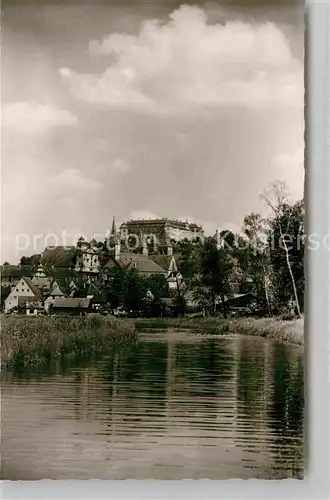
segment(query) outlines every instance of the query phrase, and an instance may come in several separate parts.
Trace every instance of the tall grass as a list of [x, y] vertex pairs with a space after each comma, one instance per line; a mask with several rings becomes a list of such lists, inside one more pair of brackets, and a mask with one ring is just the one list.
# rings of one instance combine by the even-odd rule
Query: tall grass
[[254, 335], [289, 343], [298, 344], [304, 344], [304, 323], [302, 319], [286, 320], [275, 318], [243, 318], [241, 319], [233, 320], [230, 325], [230, 331], [235, 331], [241, 334]]
[[247, 335], [259, 336], [290, 343], [300, 344], [304, 344], [304, 332], [303, 320], [299, 319], [289, 320], [285, 320], [278, 318], [248, 318], [226, 319], [213, 317], [197, 318], [142, 318], [136, 320], [136, 328], [138, 331], [159, 332], [169, 328], [176, 330], [187, 330], [201, 334], [205, 333], [210, 334], [216, 334], [237, 333]]
[[40, 316], [35, 318], [14, 316], [1, 318], [1, 367], [22, 366], [48, 362], [68, 356], [78, 356], [103, 352], [110, 349], [115, 344], [135, 339], [136, 333], [133, 322], [95, 314], [91, 314], [81, 317], [62, 317], [56, 316], [52, 317]]

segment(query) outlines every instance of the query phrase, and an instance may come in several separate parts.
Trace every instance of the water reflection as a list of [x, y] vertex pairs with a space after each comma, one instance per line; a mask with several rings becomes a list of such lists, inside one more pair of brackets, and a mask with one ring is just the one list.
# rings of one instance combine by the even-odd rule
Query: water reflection
[[135, 478], [180, 479], [184, 477], [222, 479], [233, 477], [296, 477], [301, 474], [303, 459], [302, 445], [303, 435], [303, 353], [301, 349], [269, 342], [262, 339], [235, 336], [203, 338], [182, 333], [170, 332], [151, 336], [142, 336], [138, 342], [118, 349], [102, 359], [81, 360], [29, 373], [9, 374], [3, 382], [2, 407], [2, 475], [6, 479], [78, 478]]

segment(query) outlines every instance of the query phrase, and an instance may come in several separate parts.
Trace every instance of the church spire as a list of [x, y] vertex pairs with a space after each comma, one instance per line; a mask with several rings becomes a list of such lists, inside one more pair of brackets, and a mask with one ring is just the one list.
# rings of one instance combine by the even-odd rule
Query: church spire
[[117, 233], [115, 218], [114, 216], [113, 218], [111, 231], [110, 235], [111, 233], [111, 236], [115, 236]]

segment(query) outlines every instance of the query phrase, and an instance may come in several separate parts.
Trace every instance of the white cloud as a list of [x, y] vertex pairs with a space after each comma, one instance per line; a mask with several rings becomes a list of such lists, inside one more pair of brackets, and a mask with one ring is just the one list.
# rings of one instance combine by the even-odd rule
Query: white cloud
[[149, 210], [145, 210], [141, 209], [143, 210], [137, 210], [133, 211], [129, 214], [128, 219], [156, 219], [162, 217], [160, 216], [148, 211]]
[[94, 41], [90, 43], [90, 53], [93, 57], [99, 54], [109, 56], [110, 64], [102, 74], [78, 74], [64, 67], [60, 72], [75, 96], [86, 101], [105, 104], [112, 107], [126, 107], [154, 113], [180, 112], [199, 106], [225, 106], [234, 104], [263, 109], [281, 106], [303, 107], [303, 69], [301, 64], [292, 57], [288, 42], [280, 28], [270, 23], [256, 25], [239, 22], [228, 22], [224, 25], [208, 25], [204, 11], [198, 7], [184, 6], [172, 13], [169, 23], [164, 24], [158, 21], [145, 21], [137, 35], [112, 33], [100, 42]]
[[102, 186], [99, 182], [90, 178], [85, 177], [79, 169], [67, 169], [62, 171], [56, 175], [51, 177], [48, 182], [52, 189], [61, 192], [62, 194], [68, 192], [75, 192], [77, 195], [78, 193], [98, 190]]
[[34, 102], [16, 102], [12, 103], [3, 104], [2, 113], [2, 125], [5, 131], [9, 130], [15, 133], [22, 133], [30, 135], [32, 134], [41, 133], [57, 126], [71, 126], [77, 124], [77, 119], [66, 110], [61, 109], [54, 105], [48, 104], [42, 104]]

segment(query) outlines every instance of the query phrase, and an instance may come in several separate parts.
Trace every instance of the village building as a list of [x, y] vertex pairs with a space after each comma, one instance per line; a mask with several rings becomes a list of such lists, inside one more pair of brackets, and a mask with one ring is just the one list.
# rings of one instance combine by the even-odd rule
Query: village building
[[[22, 277], [12, 288], [12, 289], [5, 301], [5, 305], [4, 310], [6, 314], [15, 310], [19, 310], [26, 309], [35, 311], [37, 309], [42, 307], [42, 295], [39, 289], [33, 282], [30, 278]], [[31, 308], [29, 309], [30, 304]]]
[[160, 255], [156, 254], [154, 255], [150, 255], [149, 258], [165, 271], [165, 276], [170, 290], [177, 290], [178, 286], [180, 286], [183, 280], [182, 276], [179, 271], [177, 262], [178, 260], [178, 256], [172, 255]]
[[51, 307], [54, 303], [56, 298], [58, 297], [62, 298], [66, 298], [64, 293], [57, 282], [55, 281], [54, 281], [51, 288], [49, 295], [46, 299], [44, 303], [44, 308], [47, 313]]
[[51, 278], [47, 276], [42, 266], [39, 266], [37, 270], [32, 279], [32, 283], [44, 294], [48, 292], [49, 291], [51, 286], [52, 280]]
[[84, 315], [88, 313], [92, 312], [92, 304], [90, 298], [69, 298], [55, 297], [54, 301], [49, 308], [49, 313], [57, 315]]
[[82, 237], [80, 237], [77, 243], [77, 252], [75, 270], [82, 273], [90, 273], [95, 274], [99, 273], [100, 268], [99, 255], [99, 249], [92, 242], [88, 242]]
[[118, 256], [114, 257], [110, 257], [105, 266], [106, 268], [111, 269], [117, 267], [127, 270], [135, 269], [138, 273], [146, 277], [158, 274], [162, 275], [166, 278], [166, 271], [160, 266], [155, 262], [147, 256], [140, 254], [136, 254], [127, 252], [123, 252]]
[[108, 248], [110, 252], [110, 257], [104, 267], [110, 269], [110, 268], [119, 267], [127, 270], [136, 269], [138, 273], [145, 277], [149, 277], [153, 275], [161, 275], [165, 277], [168, 283], [170, 289], [177, 288], [177, 279], [181, 280], [173, 251], [172, 244], [168, 238], [162, 242], [163, 246], [166, 250], [166, 254], [156, 253], [149, 253], [148, 237], [140, 228], [139, 233], [139, 238], [138, 248], [134, 251], [127, 249], [126, 243], [123, 239], [122, 231], [116, 231], [115, 219], [113, 219], [111, 231], [108, 240]]
[[6, 263], [0, 267], [1, 277], [1, 286], [12, 286], [15, 284], [24, 276], [31, 278], [33, 277], [33, 270], [32, 266], [27, 266], [13, 265]]

